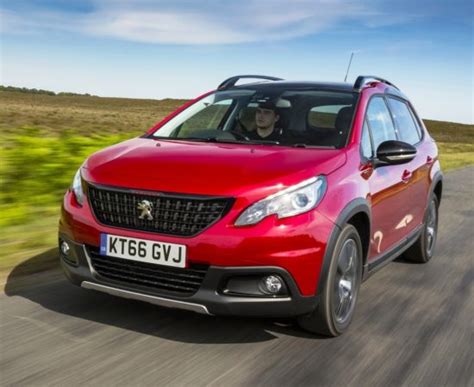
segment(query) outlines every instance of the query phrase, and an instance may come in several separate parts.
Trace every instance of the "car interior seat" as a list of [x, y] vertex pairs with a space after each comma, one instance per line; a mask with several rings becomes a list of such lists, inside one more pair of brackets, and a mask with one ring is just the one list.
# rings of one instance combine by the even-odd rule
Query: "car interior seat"
[[347, 106], [340, 109], [336, 117], [333, 128], [329, 128], [315, 127], [310, 125], [309, 121], [307, 121], [307, 130], [313, 144], [324, 146], [334, 146], [339, 147], [343, 145], [342, 143], [346, 138], [346, 136], [350, 128], [353, 112], [353, 106]]

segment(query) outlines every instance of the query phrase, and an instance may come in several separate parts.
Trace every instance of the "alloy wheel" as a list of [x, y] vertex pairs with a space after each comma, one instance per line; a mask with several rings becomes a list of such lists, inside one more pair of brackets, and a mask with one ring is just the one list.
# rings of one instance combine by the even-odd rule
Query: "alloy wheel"
[[431, 200], [429, 205], [426, 223], [426, 231], [425, 235], [426, 241], [426, 252], [428, 256], [431, 256], [433, 252], [436, 240], [437, 234], [437, 210], [435, 201]]
[[354, 306], [355, 298], [357, 275], [357, 267], [359, 263], [358, 249], [356, 243], [353, 239], [347, 239], [342, 247], [337, 260], [337, 270], [334, 285], [333, 309], [335, 314], [336, 321], [341, 324], [345, 322], [350, 315]]

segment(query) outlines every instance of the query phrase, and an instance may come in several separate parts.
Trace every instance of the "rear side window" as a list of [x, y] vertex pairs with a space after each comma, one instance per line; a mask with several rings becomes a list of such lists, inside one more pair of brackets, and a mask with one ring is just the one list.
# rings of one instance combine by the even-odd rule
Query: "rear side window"
[[412, 115], [409, 110], [407, 104], [397, 99], [392, 98], [388, 98], [390, 109], [392, 113], [395, 123], [397, 127], [400, 140], [413, 145], [420, 141], [420, 136]]
[[395, 130], [390, 113], [384, 100], [382, 97], [373, 97], [370, 101], [366, 114], [366, 119], [369, 125], [370, 130], [371, 132], [375, 151], [382, 142], [390, 140], [396, 140], [396, 135]]
[[314, 107], [309, 111], [308, 116], [308, 123], [310, 127], [316, 128], [335, 129], [336, 127], [336, 119], [338, 114], [341, 109], [345, 107], [351, 105], [324, 105]]

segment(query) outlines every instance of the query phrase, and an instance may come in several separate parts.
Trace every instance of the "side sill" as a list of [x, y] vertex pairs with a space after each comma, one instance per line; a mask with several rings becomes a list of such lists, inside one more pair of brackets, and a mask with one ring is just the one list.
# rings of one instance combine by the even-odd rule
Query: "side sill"
[[414, 243], [415, 243], [422, 231], [423, 225], [419, 225], [416, 229], [411, 232], [410, 235], [393, 247], [386, 252], [381, 254], [368, 264], [368, 271], [367, 276], [378, 270], [384, 266], [398, 257]]

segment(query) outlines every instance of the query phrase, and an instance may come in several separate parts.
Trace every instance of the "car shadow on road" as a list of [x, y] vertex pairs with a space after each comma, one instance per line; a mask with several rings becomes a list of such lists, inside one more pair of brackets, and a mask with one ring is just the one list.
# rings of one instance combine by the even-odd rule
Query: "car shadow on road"
[[[318, 340], [327, 338], [323, 336], [312, 335], [303, 331], [291, 320], [286, 320], [209, 316], [186, 311], [161, 307], [142, 302], [124, 299], [95, 291], [82, 289], [71, 284], [63, 275], [60, 268], [57, 249], [53, 249], [28, 259], [16, 266], [9, 275], [5, 287], [5, 294], [9, 297], [19, 296], [29, 300], [48, 310], [68, 316], [106, 325], [179, 342], [192, 343], [247, 343], [262, 342], [277, 339], [281, 336], [290, 336]], [[57, 323], [64, 327], [64, 319]]]

